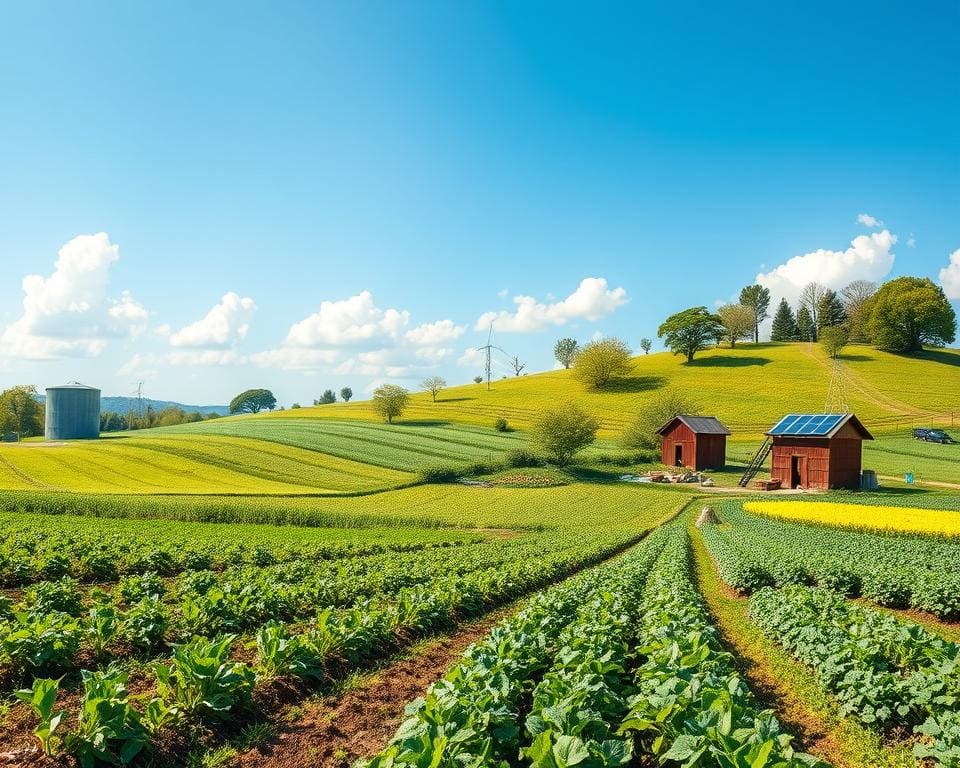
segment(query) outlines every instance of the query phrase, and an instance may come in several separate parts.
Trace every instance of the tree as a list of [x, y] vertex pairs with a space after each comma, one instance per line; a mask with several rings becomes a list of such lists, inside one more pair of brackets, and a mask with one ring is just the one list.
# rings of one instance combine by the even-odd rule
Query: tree
[[324, 391], [319, 399], [314, 401], [314, 404], [317, 405], [332, 404], [336, 402], [336, 396], [332, 389], [326, 389]]
[[578, 347], [578, 341], [568, 337], [557, 341], [554, 348], [554, 354], [556, 359], [565, 369], [569, 369], [573, 363]]
[[876, 293], [867, 326], [873, 344], [882, 350], [899, 353], [908, 353], [922, 350], [923, 345], [944, 346], [954, 342], [956, 333], [956, 319], [954, 311], [943, 290], [928, 278], [902, 277], [885, 283]]
[[796, 318], [789, 304], [786, 299], [781, 299], [773, 319], [771, 333], [771, 340], [780, 342], [796, 340], [798, 334]]
[[807, 307], [802, 305], [797, 311], [796, 316], [797, 338], [802, 341], [814, 341], [816, 337], [814, 322], [810, 312]]
[[566, 466], [579, 451], [594, 442], [599, 425], [598, 420], [574, 402], [567, 402], [541, 411], [534, 421], [531, 430], [531, 437], [536, 447], [549, 456], [558, 466]]
[[[266, 389], [251, 389], [238, 394], [230, 403], [229, 409], [231, 414], [242, 413], [258, 413], [263, 409], [272, 410], [276, 407], [276, 399], [271, 391]], [[148, 422], [152, 420], [152, 414], [148, 414]]]
[[37, 400], [37, 388], [32, 385], [18, 385], [0, 392], [0, 432], [15, 432], [22, 437], [38, 436], [44, 434], [44, 406]]
[[770, 303], [770, 293], [768, 288], [755, 284], [744, 287], [741, 291], [739, 298], [739, 303], [744, 306], [748, 307], [753, 311], [754, 317], [754, 324], [753, 328], [754, 342], [759, 342], [759, 324], [768, 317], [768, 311]]
[[447, 385], [446, 381], [441, 377], [437, 376], [426, 378], [421, 384], [422, 388], [426, 391], [430, 392], [432, 396], [433, 402], [436, 402], [438, 393]]
[[724, 336], [729, 343], [731, 348], [735, 347], [736, 341], [745, 338], [749, 338], [755, 334], [756, 318], [753, 308], [740, 304], [721, 306], [716, 312], [721, 321], [725, 332]]
[[871, 342], [867, 327], [874, 296], [877, 290], [877, 284], [864, 280], [851, 281], [840, 293], [847, 319], [850, 343], [866, 344]]
[[660, 391], [640, 409], [621, 437], [620, 442], [625, 448], [653, 448], [661, 445], [662, 437], [656, 431], [679, 414], [696, 415], [701, 413], [701, 404], [684, 389], [671, 388]]
[[833, 290], [827, 289], [818, 303], [817, 321], [818, 323], [818, 332], [823, 329], [828, 327], [839, 326], [846, 322], [846, 316], [843, 304], [839, 297]]
[[625, 375], [631, 370], [630, 359], [630, 349], [624, 341], [618, 338], [612, 337], [591, 342], [578, 350], [574, 359], [574, 376], [586, 386], [593, 388], [603, 388], [614, 378]]
[[[820, 303], [827, 289], [821, 284], [817, 282], [810, 282], [802, 290], [799, 298], [800, 308], [806, 309], [810, 317], [812, 334], [809, 340], [813, 341], [817, 340], [817, 331], [820, 327], [819, 320], [819, 313]], [[799, 323], [799, 310], [798, 312], [798, 325]]]
[[340, 395], [341, 399], [345, 402], [349, 402], [353, 396], [353, 390], [349, 387], [343, 387], [340, 391]]
[[521, 362], [517, 356], [515, 356], [510, 360], [510, 364], [514, 371], [517, 378], [526, 366], [526, 364]]
[[819, 335], [819, 341], [827, 355], [831, 358], [837, 358], [848, 340], [848, 331], [843, 325], [835, 325], [822, 328]]
[[409, 392], [402, 387], [390, 384], [384, 384], [374, 389], [372, 400], [374, 408], [379, 415], [388, 423], [392, 423], [394, 418], [401, 416], [409, 401]]
[[665, 338], [665, 344], [673, 353], [685, 355], [688, 363], [692, 361], [696, 352], [703, 350], [708, 342], [725, 336], [725, 329], [721, 320], [717, 315], [711, 313], [702, 306], [687, 309], [670, 316], [658, 328], [658, 337]]
[[482, 384], [483, 380], [483, 376], [479, 375], [474, 377], [473, 381], [477, 384]]
[[640, 348], [643, 350], [644, 354], [649, 354], [652, 347], [652, 343], [650, 339], [643, 337], [640, 342]]

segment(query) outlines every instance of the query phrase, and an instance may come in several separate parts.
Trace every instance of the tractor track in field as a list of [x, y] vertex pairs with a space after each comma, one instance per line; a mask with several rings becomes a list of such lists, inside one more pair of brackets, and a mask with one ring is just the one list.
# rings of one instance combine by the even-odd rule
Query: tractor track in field
[[427, 688], [455, 664], [468, 646], [484, 637], [494, 625], [516, 607], [512, 605], [492, 613], [455, 633], [422, 644], [411, 654], [372, 674], [344, 693], [305, 703], [299, 708], [300, 714], [295, 721], [282, 727], [273, 740], [242, 753], [234, 763], [242, 768], [331, 768], [348, 765], [358, 758], [372, 756], [382, 749], [394, 734], [404, 717], [404, 708], [408, 702], [424, 694]]

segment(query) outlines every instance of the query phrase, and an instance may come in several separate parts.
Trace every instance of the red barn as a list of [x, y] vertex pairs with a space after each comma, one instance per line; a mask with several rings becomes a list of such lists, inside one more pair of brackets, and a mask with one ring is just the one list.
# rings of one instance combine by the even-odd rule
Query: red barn
[[842, 488], [859, 489], [861, 481], [862, 455], [862, 442], [874, 438], [854, 414], [791, 414], [783, 418], [767, 434], [772, 441], [771, 480], [780, 482], [782, 487], [826, 489]]
[[662, 464], [669, 466], [685, 467], [697, 471], [708, 469], [720, 469], [724, 467], [726, 454], [726, 439], [730, 432], [719, 420], [713, 417], [678, 415], [657, 431], [662, 438]]

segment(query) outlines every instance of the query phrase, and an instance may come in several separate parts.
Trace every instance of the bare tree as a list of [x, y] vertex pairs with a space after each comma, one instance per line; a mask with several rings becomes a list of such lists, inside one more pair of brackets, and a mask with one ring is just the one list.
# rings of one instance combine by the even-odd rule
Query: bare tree
[[436, 402], [438, 393], [446, 386], [446, 382], [442, 377], [434, 376], [424, 380], [421, 384], [424, 390], [431, 393], [433, 402]]
[[813, 325], [813, 337], [811, 340], [816, 341], [816, 331], [820, 327], [819, 320], [819, 312], [821, 302], [827, 292], [827, 288], [818, 282], [809, 282], [802, 290], [799, 297], [799, 304], [808, 311]]
[[519, 376], [524, 368], [526, 367], [526, 363], [521, 363], [518, 357], [514, 356], [510, 361], [511, 366], [515, 372], [515, 376]]

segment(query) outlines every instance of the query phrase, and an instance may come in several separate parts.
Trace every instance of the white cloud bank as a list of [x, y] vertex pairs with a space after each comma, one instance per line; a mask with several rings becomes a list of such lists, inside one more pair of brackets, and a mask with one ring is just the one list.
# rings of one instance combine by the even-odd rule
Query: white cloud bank
[[117, 299], [107, 298], [110, 268], [119, 259], [119, 247], [111, 243], [106, 232], [92, 235], [81, 235], [72, 239], [59, 250], [53, 273], [48, 277], [28, 274], [22, 281], [24, 295], [22, 316], [5, 328], [0, 339], [0, 349], [9, 357], [38, 360], [100, 355], [110, 340], [140, 334], [147, 326], [149, 312], [126, 291]]
[[804, 286], [811, 282], [818, 282], [834, 290], [840, 290], [852, 281], [859, 279], [879, 282], [891, 271], [895, 258], [892, 248], [897, 243], [897, 236], [887, 230], [866, 235], [861, 235], [853, 239], [849, 247], [842, 251], [821, 249], [791, 258], [785, 263], [768, 272], [757, 275], [756, 282], [770, 289], [775, 304], [781, 297], [795, 303]]
[[172, 346], [192, 349], [219, 350], [227, 349], [245, 337], [249, 328], [249, 321], [256, 308], [254, 300], [249, 297], [240, 297], [235, 291], [224, 294], [220, 302], [209, 310], [205, 317], [185, 326], [170, 335], [170, 342]]
[[952, 300], [960, 300], [960, 249], [956, 249], [949, 257], [948, 265], [940, 270], [938, 275], [940, 283], [947, 297]]
[[605, 278], [589, 277], [582, 280], [577, 289], [563, 300], [550, 303], [539, 302], [534, 297], [522, 295], [514, 296], [515, 311], [485, 312], [475, 323], [475, 330], [486, 330], [492, 321], [497, 331], [518, 333], [538, 331], [551, 326], [563, 325], [575, 319], [598, 320], [612, 313], [628, 301], [626, 289], [620, 287], [610, 290]]
[[284, 340], [278, 348], [249, 355], [249, 360], [260, 367], [307, 371], [328, 369], [340, 374], [399, 377], [408, 376], [433, 367], [453, 354], [449, 344], [463, 334], [466, 328], [446, 319], [424, 324], [408, 329], [411, 314], [406, 310], [379, 308], [368, 290], [343, 300], [322, 302], [318, 311], [291, 326]]

